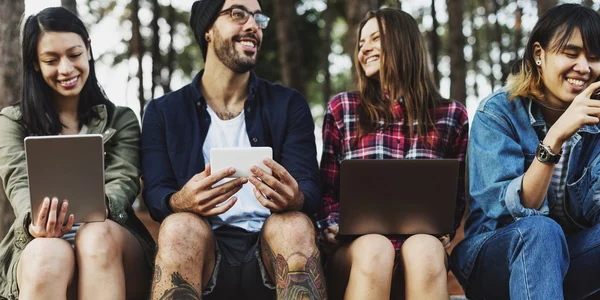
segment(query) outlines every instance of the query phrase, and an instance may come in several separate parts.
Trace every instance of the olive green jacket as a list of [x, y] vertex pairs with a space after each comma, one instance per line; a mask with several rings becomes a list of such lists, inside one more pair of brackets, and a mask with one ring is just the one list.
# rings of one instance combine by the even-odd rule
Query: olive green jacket
[[[94, 118], [88, 125], [88, 134], [102, 134], [103, 138], [105, 158], [105, 191], [109, 213], [108, 217], [126, 228], [136, 236], [144, 249], [149, 264], [153, 262], [154, 241], [142, 223], [135, 215], [132, 206], [140, 190], [140, 163], [139, 152], [140, 130], [139, 124], [135, 115], [131, 109], [122, 107], [115, 107], [112, 117], [107, 116], [108, 111], [105, 105], [98, 105], [93, 108], [98, 114], [100, 118]], [[21, 112], [19, 106], [10, 106], [3, 109], [0, 113], [0, 177], [7, 197], [12, 205], [16, 218], [9, 231], [0, 244], [0, 298], [18, 299], [17, 276], [17, 267], [20, 256], [24, 248], [33, 238], [28, 231], [28, 226], [31, 221], [30, 199], [24, 147], [24, 138], [30, 135], [21, 120]]]

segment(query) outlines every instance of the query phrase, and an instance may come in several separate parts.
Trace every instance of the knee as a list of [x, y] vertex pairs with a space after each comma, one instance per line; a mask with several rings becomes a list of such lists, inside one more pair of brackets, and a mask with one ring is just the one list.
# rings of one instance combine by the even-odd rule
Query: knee
[[198, 252], [207, 247], [208, 243], [212, 243], [212, 229], [207, 220], [197, 215], [190, 213], [175, 213], [166, 218], [162, 223], [159, 230], [158, 241], [158, 248], [162, 256], [166, 255], [170, 256], [175, 255], [187, 254], [196, 256]]
[[446, 280], [447, 276], [446, 259], [446, 252], [442, 244], [439, 239], [433, 236], [424, 234], [418, 234], [410, 237], [404, 242], [401, 248], [401, 254], [407, 278], [416, 279], [426, 282], [430, 282], [438, 279], [442, 279]]
[[267, 219], [263, 228], [263, 237], [270, 242], [284, 242], [294, 247], [307, 247], [314, 246], [316, 249], [315, 238], [316, 236], [313, 224], [309, 217], [300, 212], [286, 212], [274, 214]]
[[92, 262], [98, 263], [103, 267], [115, 262], [121, 262], [122, 249], [120, 239], [120, 233], [117, 227], [121, 225], [107, 219], [105, 222], [99, 222], [87, 223], [81, 226], [76, 235], [75, 242], [75, 250], [80, 264], [86, 264]]
[[26, 247], [21, 255], [20, 262], [20, 267], [21, 275], [23, 279], [20, 284], [42, 285], [46, 283], [58, 283], [56, 282], [68, 283], [71, 279], [74, 273], [75, 267], [75, 257], [73, 249], [67, 241], [57, 238], [38, 238], [30, 242]]
[[542, 247], [556, 249], [556, 247], [562, 248], [563, 246], [566, 247], [566, 239], [563, 230], [557, 222], [548, 217], [538, 216], [531, 216], [518, 220], [515, 224], [521, 238], [528, 242], [534, 246], [538, 245]]
[[361, 272], [370, 274], [374, 276], [386, 274], [390, 275], [394, 265], [395, 257], [395, 250], [392, 244], [387, 237], [377, 234], [368, 234], [360, 237], [353, 241], [350, 247], [351, 252], [352, 268], [354, 269], [358, 268]]

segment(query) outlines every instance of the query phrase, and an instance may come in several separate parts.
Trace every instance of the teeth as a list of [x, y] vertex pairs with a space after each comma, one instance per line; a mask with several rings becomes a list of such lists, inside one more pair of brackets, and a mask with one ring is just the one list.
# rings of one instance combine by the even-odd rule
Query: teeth
[[64, 85], [68, 85], [74, 83], [76, 81], [78, 77], [74, 77], [73, 79], [66, 81], [60, 81], [60, 83]]
[[249, 47], [253, 47], [251, 48], [255, 47], [255, 44], [253, 42], [247, 41], [241, 41], [240, 43], [245, 46]]
[[369, 57], [366, 61], [367, 64], [374, 61], [378, 60], [379, 57], [377, 56], [371, 56], [373, 57]]
[[570, 83], [579, 87], [583, 86], [585, 83], [585, 81], [579, 80], [569, 78], [566, 80]]

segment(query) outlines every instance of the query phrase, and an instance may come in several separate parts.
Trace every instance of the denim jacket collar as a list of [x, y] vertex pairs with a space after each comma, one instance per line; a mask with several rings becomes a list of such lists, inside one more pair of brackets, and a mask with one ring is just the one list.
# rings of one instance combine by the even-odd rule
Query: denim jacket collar
[[[542, 128], [546, 125], [541, 107], [541, 106], [536, 103], [530, 98], [528, 98], [524, 101], [527, 101], [528, 113], [531, 124], [536, 130]], [[583, 125], [577, 132], [578, 134], [583, 133], [597, 134], [600, 133], [600, 129], [597, 124], [596, 126], [590, 125]]]

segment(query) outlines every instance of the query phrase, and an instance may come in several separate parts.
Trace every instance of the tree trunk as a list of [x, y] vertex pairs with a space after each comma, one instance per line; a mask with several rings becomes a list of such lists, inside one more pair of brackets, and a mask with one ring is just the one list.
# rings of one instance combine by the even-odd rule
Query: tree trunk
[[75, 0], [61, 0], [61, 6], [66, 8], [72, 12], [76, 15], [78, 15], [77, 5], [77, 1]]
[[166, 65], [167, 67], [167, 76], [161, 76], [162, 80], [162, 84], [163, 90], [165, 94], [171, 91], [170, 85], [172, 73], [173, 73], [175, 66], [176, 52], [174, 48], [173, 42], [175, 33], [174, 27], [176, 26], [175, 10], [173, 6], [169, 4], [168, 11], [168, 16], [167, 23], [170, 25], [169, 32], [170, 39]]
[[439, 60], [441, 49], [441, 41], [439, 36], [437, 32], [438, 26], [439, 28], [439, 23], [437, 18], [435, 4], [436, 0], [431, 0], [431, 14], [433, 22], [432, 29], [429, 33], [430, 49], [430, 53], [431, 59], [434, 78], [436, 85], [439, 86], [441, 76], [438, 68]]
[[[18, 102], [20, 98], [22, 78], [19, 36], [19, 27], [20, 19], [24, 12], [24, 0], [0, 0], [0, 101], [0, 110], [6, 106]], [[10, 226], [14, 221], [14, 212], [9, 202], [1, 185], [0, 186], [0, 239], [4, 237]]]
[[[480, 38], [481, 34], [475, 23], [475, 15], [478, 13], [474, 10], [471, 10], [470, 14], [471, 18], [471, 27], [472, 35], [475, 39], [475, 43], [470, 43], [472, 48], [472, 58], [470, 64], [470, 70], [474, 71], [476, 74], [480, 73], [478, 66], [479, 61], [481, 57], [480, 52], [479, 46]], [[479, 88], [477, 78], [475, 78], [473, 85], [473, 94], [477, 100], [479, 98]]]
[[358, 81], [354, 66], [356, 55], [355, 51], [356, 47], [358, 34], [357, 31], [361, 21], [370, 10], [374, 10], [378, 8], [378, 0], [346, 0], [345, 13], [348, 28], [345, 46], [345, 52], [350, 55], [352, 62], [352, 78], [353, 86], [358, 86]]
[[[323, 102], [326, 106], [330, 99], [332, 93], [331, 84], [331, 75], [329, 70], [330, 64], [328, 58], [331, 51], [332, 42], [331, 35], [332, 28], [335, 15], [334, 14], [333, 7], [329, 7], [324, 11], [322, 15], [324, 23], [323, 32], [323, 54], [324, 52], [323, 61], [323, 72], [324, 78], [322, 88], [323, 98]], [[333, 1], [329, 0], [328, 5]]]
[[451, 71], [450, 78], [451, 82], [450, 97], [451, 98], [464, 104], [466, 103], [466, 64], [464, 56], [465, 38], [462, 32], [463, 28], [462, 24], [464, 11], [464, 0], [447, 0], [448, 20], [449, 36], [449, 40], [452, 41], [449, 50], [451, 62]]
[[558, 0], [537, 0], [538, 16], [538, 18], [542, 16], [546, 12], [550, 9], [554, 7], [558, 4]]
[[298, 18], [295, 9], [295, 0], [275, 0], [275, 24], [277, 29], [278, 53], [278, 57], [281, 67], [282, 81], [284, 85], [295, 89], [304, 95], [305, 86], [302, 80], [301, 72], [302, 68], [302, 61], [301, 50], [297, 29]]
[[139, 102], [140, 108], [140, 117], [143, 117], [145, 103], [143, 79], [143, 73], [142, 62], [145, 51], [143, 41], [140, 30], [141, 25], [139, 20], [138, 13], [140, 9], [139, 0], [131, 0], [131, 17], [132, 27], [131, 50], [131, 54], [137, 58], [138, 65], [136, 78], [137, 77], [139, 82], [138, 93]]
[[151, 46], [152, 66], [152, 78], [151, 95], [151, 99], [155, 99], [155, 90], [161, 83], [161, 78], [162, 62], [162, 58], [159, 46], [160, 40], [160, 35], [158, 21], [161, 17], [161, 7], [158, 0], [151, 0], [152, 7], [153, 11], [153, 18], [151, 22], [151, 28], [153, 32], [152, 42]]

